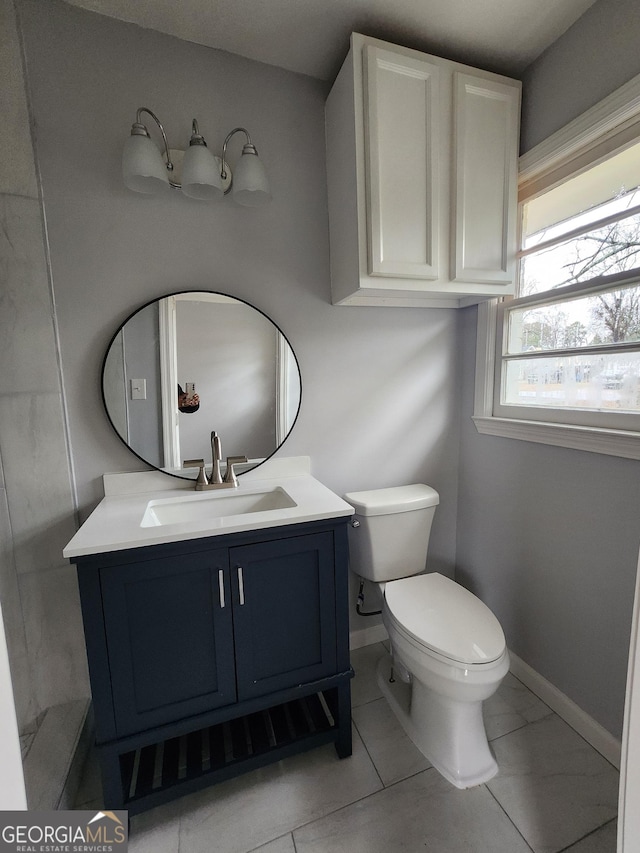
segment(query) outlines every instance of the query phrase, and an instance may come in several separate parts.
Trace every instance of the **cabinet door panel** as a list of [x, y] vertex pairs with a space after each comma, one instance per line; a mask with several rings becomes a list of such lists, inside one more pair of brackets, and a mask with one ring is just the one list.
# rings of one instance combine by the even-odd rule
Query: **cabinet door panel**
[[161, 558], [138, 564], [105, 568], [101, 572], [108, 649], [117, 733], [121, 735], [142, 730], [233, 702], [236, 697], [233, 664], [232, 624], [226, 550], [181, 558]]
[[334, 558], [332, 533], [323, 533], [233, 548], [229, 554], [234, 601], [234, 626], [238, 693], [239, 699], [247, 699], [332, 674], [336, 668]]
[[435, 65], [368, 45], [365, 52], [365, 134], [368, 168], [368, 206], [370, 213], [368, 225], [369, 275], [437, 279], [439, 275], [438, 242], [439, 201], [437, 160], [438, 120], [438, 69]]
[[519, 119], [519, 89], [466, 74], [456, 73], [454, 83], [455, 148], [454, 201], [453, 215], [455, 239], [453, 265], [455, 280], [482, 283], [513, 283], [515, 261], [515, 218], [517, 183], [517, 143]]

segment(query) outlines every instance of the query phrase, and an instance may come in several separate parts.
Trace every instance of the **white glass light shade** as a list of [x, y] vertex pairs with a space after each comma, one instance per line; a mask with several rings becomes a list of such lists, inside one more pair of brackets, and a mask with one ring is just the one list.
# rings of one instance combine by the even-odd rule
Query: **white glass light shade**
[[130, 189], [136, 192], [148, 194], [155, 194], [170, 188], [167, 168], [160, 152], [153, 141], [149, 137], [142, 135], [131, 135], [126, 140], [123, 153], [123, 177], [125, 185]]
[[221, 200], [224, 196], [221, 177], [219, 162], [205, 145], [190, 145], [185, 153], [182, 165], [182, 174], [181, 183], [183, 193], [192, 198], [206, 200]]
[[242, 205], [249, 206], [259, 206], [271, 202], [271, 195], [265, 169], [257, 154], [244, 151], [234, 171], [232, 187], [232, 193], [235, 201]]

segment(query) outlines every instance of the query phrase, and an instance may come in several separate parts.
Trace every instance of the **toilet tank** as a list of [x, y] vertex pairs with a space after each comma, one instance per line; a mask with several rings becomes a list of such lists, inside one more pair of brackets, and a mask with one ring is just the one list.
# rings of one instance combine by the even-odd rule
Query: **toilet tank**
[[414, 484], [404, 486], [350, 493], [345, 495], [345, 500], [355, 508], [355, 517], [349, 530], [350, 568], [358, 576], [376, 582], [389, 581], [424, 572], [432, 522], [439, 499], [438, 493], [428, 485]]

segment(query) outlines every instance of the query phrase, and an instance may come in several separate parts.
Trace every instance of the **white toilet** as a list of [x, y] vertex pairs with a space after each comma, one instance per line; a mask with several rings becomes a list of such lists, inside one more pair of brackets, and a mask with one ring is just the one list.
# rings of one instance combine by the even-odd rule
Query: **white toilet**
[[378, 583], [383, 593], [382, 617], [391, 641], [392, 661], [384, 656], [378, 668], [378, 681], [384, 694], [407, 734], [435, 768], [457, 788], [466, 788], [483, 783], [496, 775], [498, 768], [488, 744], [482, 716], [482, 702], [494, 693], [510, 667], [503, 631], [494, 614], [472, 593], [439, 573], [424, 573], [431, 525], [439, 499], [438, 492], [425, 484], [412, 485], [346, 494], [345, 498], [357, 511], [349, 533], [351, 570], [362, 578]]

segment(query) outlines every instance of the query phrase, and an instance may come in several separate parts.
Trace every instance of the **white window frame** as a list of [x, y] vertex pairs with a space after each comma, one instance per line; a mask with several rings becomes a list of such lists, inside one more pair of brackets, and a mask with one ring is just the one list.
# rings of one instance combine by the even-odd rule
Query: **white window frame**
[[[578, 170], [596, 162], [611, 152], [640, 137], [640, 74], [611, 95], [522, 156], [519, 162], [519, 188], [521, 197], [529, 197], [539, 190], [555, 185]], [[498, 335], [499, 310], [498, 299], [478, 304], [474, 411], [473, 420], [479, 433], [583, 450], [640, 460], [640, 431], [588, 426], [575, 423], [558, 423], [495, 415], [494, 380], [498, 363]]]

